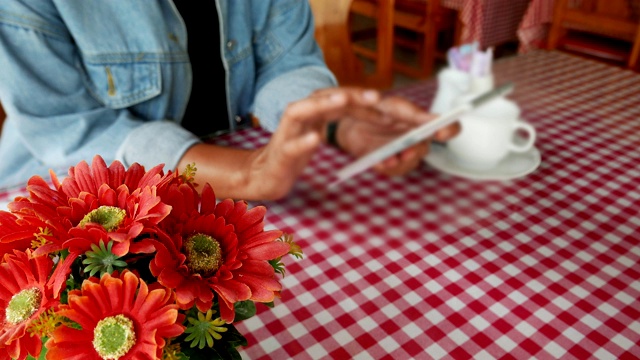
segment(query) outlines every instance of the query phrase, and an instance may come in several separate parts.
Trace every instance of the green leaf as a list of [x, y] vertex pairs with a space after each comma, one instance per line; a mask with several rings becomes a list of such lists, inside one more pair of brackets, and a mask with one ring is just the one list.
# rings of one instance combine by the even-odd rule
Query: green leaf
[[255, 315], [256, 313], [256, 307], [254, 302], [250, 300], [242, 301], [234, 303], [235, 315], [234, 322], [235, 322], [247, 319]]
[[272, 308], [274, 307], [274, 302], [273, 301], [271, 302], [265, 303], [261, 303], [270, 308]]
[[237, 330], [233, 324], [227, 324], [227, 331], [223, 335], [223, 339], [219, 342], [223, 342], [234, 348], [241, 346], [247, 346], [248, 343], [245, 337]]

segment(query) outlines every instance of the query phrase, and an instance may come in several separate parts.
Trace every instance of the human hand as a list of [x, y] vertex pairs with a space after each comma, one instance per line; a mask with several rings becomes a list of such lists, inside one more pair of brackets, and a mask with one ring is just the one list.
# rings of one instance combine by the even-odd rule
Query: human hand
[[[338, 143], [343, 150], [356, 157], [360, 157], [387, 143], [411, 129], [435, 118], [435, 115], [429, 113], [408, 100], [396, 96], [385, 98], [375, 106], [375, 111], [368, 109], [359, 112], [353, 111], [347, 116], [340, 119], [336, 134]], [[421, 142], [375, 165], [374, 169], [380, 173], [390, 176], [403, 175], [416, 168], [424, 157], [428, 153], [431, 140], [445, 141], [453, 137], [460, 131], [459, 123], [455, 123], [440, 130], [431, 138]]]
[[319, 90], [309, 97], [289, 105], [284, 113], [277, 131], [273, 135], [268, 145], [263, 148], [254, 161], [256, 175], [268, 171], [275, 180], [271, 185], [260, 183], [264, 186], [278, 186], [273, 190], [276, 197], [283, 197], [293, 185], [294, 181], [308, 163], [313, 154], [321, 143], [321, 138], [327, 123], [337, 118], [348, 117], [369, 117], [380, 112], [375, 106], [382, 100], [381, 94], [374, 90], [338, 87]]
[[[198, 144], [189, 149], [180, 161], [179, 168], [183, 168], [188, 164], [195, 163], [198, 167], [195, 181], [200, 184], [209, 183], [215, 187], [217, 196], [221, 198], [239, 198], [247, 200], [275, 200], [286, 196], [321, 143], [327, 123], [339, 119], [338, 142], [345, 151], [359, 157], [377, 148], [414, 127], [432, 119], [434, 117], [407, 100], [396, 97], [381, 98], [380, 92], [358, 88], [335, 87], [317, 91], [309, 97], [291, 104], [285, 109], [279, 126], [266, 146], [253, 150], [224, 147], [208, 144]], [[414, 169], [428, 150], [428, 140], [387, 159], [375, 166], [375, 170], [388, 175], [400, 175]], [[455, 135], [460, 129], [455, 125], [438, 132], [433, 138], [443, 141]]]
[[362, 116], [368, 111], [379, 113], [373, 106], [380, 103], [381, 97], [377, 91], [331, 88], [291, 104], [285, 109], [279, 125], [267, 145], [254, 150], [223, 147], [210, 144], [198, 144], [190, 148], [181, 159], [179, 167], [184, 168], [187, 164], [196, 163], [198, 170], [194, 181], [200, 184], [209, 183], [216, 188], [216, 196], [222, 198], [240, 198], [246, 200], [273, 200], [285, 197], [321, 143], [322, 135], [327, 123], [337, 118]]

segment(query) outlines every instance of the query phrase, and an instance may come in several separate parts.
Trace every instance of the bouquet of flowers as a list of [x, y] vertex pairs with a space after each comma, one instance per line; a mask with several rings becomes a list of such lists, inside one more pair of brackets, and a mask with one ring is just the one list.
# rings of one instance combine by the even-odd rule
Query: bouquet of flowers
[[247, 345], [247, 341], [232, 324], [256, 314], [256, 301], [272, 307], [282, 288], [279, 277], [284, 275], [283, 256], [290, 254], [297, 258], [302, 257], [302, 252], [289, 235], [277, 230], [264, 230], [265, 207], [259, 206], [249, 209], [247, 202], [228, 199], [218, 202], [211, 186], [206, 183], [199, 194], [194, 183], [195, 166], [188, 166], [182, 174], [170, 171], [165, 174], [161, 164], [147, 171], [137, 163], [127, 169], [117, 160], [109, 166], [97, 155], [90, 164], [81, 162], [70, 169], [69, 176], [60, 181], [52, 172], [51, 184], [36, 175], [27, 182], [28, 196], [18, 197], [8, 205], [8, 211], [0, 211], [0, 359], [183, 359], [240, 359], [237, 347]]

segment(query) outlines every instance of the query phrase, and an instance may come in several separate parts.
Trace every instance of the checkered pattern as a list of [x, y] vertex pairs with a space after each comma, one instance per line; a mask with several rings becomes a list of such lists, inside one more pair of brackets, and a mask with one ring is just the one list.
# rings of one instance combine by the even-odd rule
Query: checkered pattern
[[[640, 75], [555, 52], [532, 52], [522, 57], [499, 61], [495, 67], [498, 83], [508, 79], [517, 82], [513, 97], [522, 107], [524, 118], [538, 128], [538, 146], [543, 158], [541, 167], [526, 178], [504, 182], [475, 182], [440, 173], [426, 166], [403, 179], [387, 179], [369, 171], [350, 179], [333, 192], [325, 189], [335, 171], [350, 160], [332, 148], [322, 148], [288, 199], [266, 203], [268, 224], [292, 233], [304, 249], [305, 259], [288, 261], [282, 297], [273, 309], [259, 307], [259, 315], [237, 325], [251, 344], [241, 352], [246, 359], [292, 358], [301, 359], [403, 359], [592, 358], [607, 359], [640, 357], [640, 167]], [[428, 82], [393, 91], [428, 107], [436, 86]], [[233, 136], [230, 144], [263, 143], [266, 135], [255, 130]]]
[[507, 42], [517, 40], [516, 32], [530, 0], [441, 0], [441, 6], [459, 11], [459, 19], [463, 26], [460, 41], [463, 43], [470, 43], [476, 40], [484, 48], [500, 45]]
[[[351, 159], [332, 148], [321, 148], [287, 199], [267, 203], [266, 225], [292, 233], [306, 255], [302, 260], [287, 259], [283, 294], [272, 309], [259, 305], [257, 316], [236, 325], [250, 343], [241, 353], [244, 359], [583, 359], [640, 359], [640, 139], [640, 75], [557, 52], [533, 51], [519, 57], [502, 59], [495, 64], [497, 83], [512, 79], [517, 85], [511, 97], [522, 107], [524, 119], [537, 127], [542, 164], [536, 171], [524, 178], [503, 182], [474, 182], [438, 172], [425, 164], [407, 177], [390, 179], [368, 171], [346, 181], [333, 191], [325, 189], [337, 170]], [[428, 108], [436, 86], [431, 81], [392, 91]], [[258, 146], [266, 142], [269, 134], [253, 129], [231, 135], [220, 143], [232, 145]]]
[[536, 48], [543, 48], [547, 38], [551, 23], [553, 18], [554, 4], [554, 0], [532, 0], [518, 28], [517, 33], [519, 41], [519, 52], [523, 53]]
[[0, 209], [5, 210], [9, 202], [13, 201], [16, 196], [22, 195], [26, 195], [26, 190], [24, 186], [19, 187], [11, 188], [0, 188]]

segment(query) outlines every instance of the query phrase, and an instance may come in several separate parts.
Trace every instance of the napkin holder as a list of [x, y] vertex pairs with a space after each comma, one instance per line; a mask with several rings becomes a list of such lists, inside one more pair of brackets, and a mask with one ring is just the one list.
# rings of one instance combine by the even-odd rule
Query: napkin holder
[[489, 74], [481, 76], [472, 75], [468, 72], [463, 71], [449, 67], [440, 71], [437, 76], [437, 90], [429, 111], [436, 114], [441, 114], [451, 110], [457, 104], [461, 98], [466, 98], [486, 92], [494, 88], [494, 81], [493, 74]]

